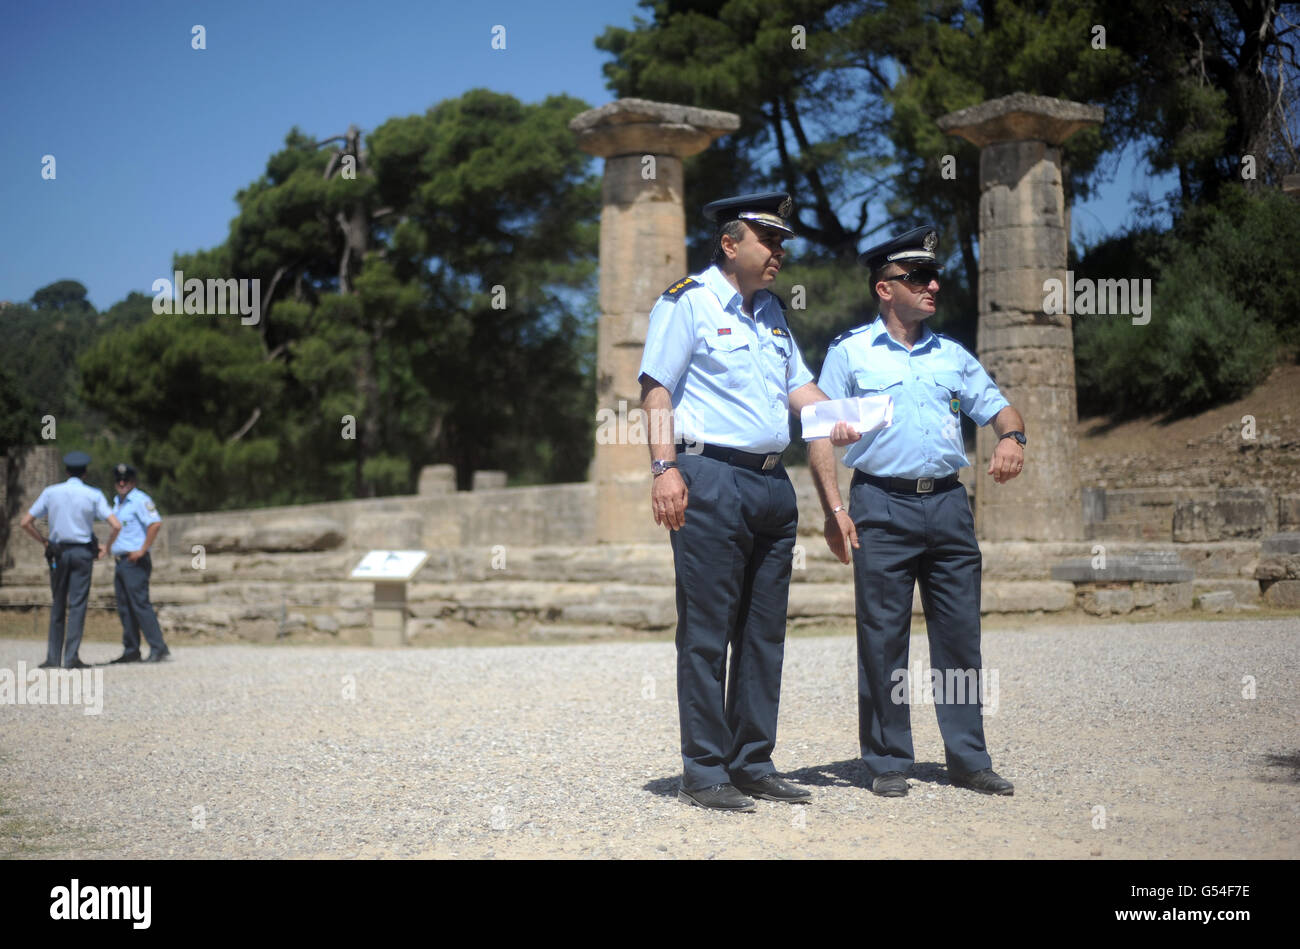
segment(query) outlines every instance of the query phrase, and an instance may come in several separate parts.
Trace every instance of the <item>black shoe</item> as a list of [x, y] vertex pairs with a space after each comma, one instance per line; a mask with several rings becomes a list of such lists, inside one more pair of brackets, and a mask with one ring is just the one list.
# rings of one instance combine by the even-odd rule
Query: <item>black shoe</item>
[[950, 777], [954, 785], [985, 794], [1011, 796], [1015, 792], [1013, 783], [1001, 777], [991, 769], [984, 769], [973, 773], [966, 773], [950, 771]]
[[772, 801], [791, 803], [804, 803], [810, 801], [812, 796], [808, 790], [794, 785], [774, 774], [768, 774], [752, 782], [747, 781], [743, 778], [733, 779], [733, 785], [739, 791], [748, 796]]
[[139, 652], [135, 652], [133, 653], [125, 653], [121, 656], [111, 661], [110, 664], [118, 664], [139, 662], [143, 660]]
[[164, 648], [162, 651], [157, 650], [151, 651], [150, 655], [142, 661], [144, 662], [155, 663], [165, 660], [170, 657], [170, 651]]
[[731, 784], [724, 783], [694, 790], [688, 790], [683, 787], [679, 789], [678, 797], [680, 801], [711, 809], [741, 812], [753, 811], [755, 807], [753, 800], [741, 793]]
[[73, 660], [74, 661], [63, 668], [75, 670], [92, 668], [90, 665], [85, 663], [78, 658]]
[[46, 669], [59, 668], [59, 663], [46, 661], [40, 664], [38, 668], [42, 669]]
[[905, 776], [902, 772], [890, 771], [877, 776], [873, 781], [871, 789], [873, 793], [885, 797], [903, 797], [907, 795], [909, 787]]

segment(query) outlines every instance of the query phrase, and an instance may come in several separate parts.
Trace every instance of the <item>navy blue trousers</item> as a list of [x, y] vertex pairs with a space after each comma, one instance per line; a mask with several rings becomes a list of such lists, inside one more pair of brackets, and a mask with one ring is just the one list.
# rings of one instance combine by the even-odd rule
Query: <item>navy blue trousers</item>
[[670, 534], [676, 569], [677, 611], [677, 678], [684, 788], [694, 790], [738, 779], [753, 781], [776, 771], [770, 759], [775, 743], [790, 580], [798, 514], [795, 493], [782, 465], [766, 473], [698, 455], [678, 454], [678, 464], [689, 493], [684, 527]]
[[890, 492], [869, 483], [855, 483], [851, 490], [851, 512], [861, 547], [853, 552], [857, 624], [860, 753], [873, 777], [889, 771], [906, 772], [914, 762], [909, 706], [922, 698], [907, 687], [913, 587], [919, 583], [929, 638], [931, 667], [940, 677], [934, 703], [948, 767], [970, 772], [992, 767], [985, 745], [979, 689], [966, 688], [972, 674], [978, 684], [981, 667], [980, 638], [980, 589], [982, 561], [966, 491], [960, 484], [929, 495], [912, 495]]
[[57, 555], [57, 565], [50, 575], [52, 597], [46, 663], [66, 667], [79, 659], [79, 647], [82, 639], [95, 557], [87, 545], [75, 545], [62, 550]]
[[123, 628], [123, 645], [125, 654], [139, 654], [141, 632], [153, 651], [163, 652], [167, 650], [157, 618], [149, 597], [149, 580], [151, 572], [151, 557], [147, 553], [135, 563], [124, 557], [117, 558], [114, 581], [117, 609]]

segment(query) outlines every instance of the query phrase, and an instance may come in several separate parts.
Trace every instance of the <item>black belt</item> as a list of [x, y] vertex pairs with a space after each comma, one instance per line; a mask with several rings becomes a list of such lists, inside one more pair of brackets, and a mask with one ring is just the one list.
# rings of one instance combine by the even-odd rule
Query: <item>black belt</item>
[[959, 483], [959, 476], [955, 474], [940, 478], [903, 479], [870, 475], [859, 470], [854, 473], [852, 482], [854, 486], [867, 483], [895, 493], [908, 494], [928, 494], [946, 490]]
[[731, 464], [766, 472], [774, 470], [780, 462], [781, 453], [760, 454], [727, 447], [703, 443], [694, 443], [689, 447], [679, 442], [676, 446], [677, 454], [701, 454], [706, 457]]
[[56, 546], [64, 550], [77, 547], [88, 547], [96, 541], [91, 540], [85, 541], [65, 541], [51, 542]]

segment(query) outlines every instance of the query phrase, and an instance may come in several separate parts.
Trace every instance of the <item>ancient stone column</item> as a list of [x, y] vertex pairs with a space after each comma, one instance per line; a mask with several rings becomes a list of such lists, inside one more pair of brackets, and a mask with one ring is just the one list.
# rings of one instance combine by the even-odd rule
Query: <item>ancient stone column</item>
[[649, 453], [644, 439], [622, 422], [640, 407], [640, 388], [637, 376], [648, 325], [648, 314], [658, 295], [687, 272], [682, 158], [701, 152], [718, 137], [740, 127], [736, 114], [635, 99], [622, 99], [577, 115], [569, 124], [584, 152], [605, 158], [600, 231], [599, 319], [597, 362], [597, 419], [617, 419], [613, 430], [606, 424], [597, 440], [590, 478], [596, 484], [598, 541], [620, 543], [663, 541], [666, 530], [655, 525], [650, 509]]
[[1066, 280], [1068, 220], [1062, 184], [1059, 146], [1074, 132], [1103, 120], [1101, 107], [1018, 93], [943, 116], [937, 123], [947, 133], [962, 136], [981, 148], [981, 169], [978, 357], [1013, 406], [1024, 415], [1029, 440], [1024, 473], [1009, 483], [997, 486], [985, 474], [997, 439], [990, 426], [980, 429], [977, 437], [976, 526], [979, 537], [990, 540], [1075, 540], [1083, 537], [1076, 434], [1077, 412], [1071, 316], [1044, 313], [1045, 280]]

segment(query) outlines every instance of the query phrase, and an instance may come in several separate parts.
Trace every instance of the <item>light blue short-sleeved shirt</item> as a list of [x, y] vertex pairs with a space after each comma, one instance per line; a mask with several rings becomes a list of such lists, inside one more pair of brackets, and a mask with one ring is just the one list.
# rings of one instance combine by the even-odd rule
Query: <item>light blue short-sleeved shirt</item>
[[111, 549], [111, 553], [118, 555], [130, 553], [141, 548], [145, 542], [148, 525], [162, 521], [150, 496], [137, 488], [133, 488], [125, 497], [114, 497], [113, 512], [122, 523], [122, 528]]
[[813, 380], [787, 324], [780, 301], [767, 290], [755, 293], [752, 318], [741, 311], [742, 295], [729, 283], [716, 265], [667, 291], [652, 308], [639, 376], [648, 376], [670, 391], [674, 412], [674, 430], [679, 441], [707, 443], [759, 453], [779, 453], [790, 443], [788, 394]]
[[106, 520], [112, 513], [102, 492], [87, 485], [79, 477], [70, 477], [67, 481], [46, 487], [28, 512], [34, 518], [49, 517], [49, 540], [58, 543], [88, 543], [93, 535], [93, 525], [96, 520]]
[[969, 464], [962, 440], [959, 411], [983, 427], [1009, 403], [974, 356], [953, 340], [924, 328], [923, 334], [910, 351], [890, 336], [881, 316], [874, 321], [839, 336], [830, 346], [818, 384], [831, 400], [884, 393], [893, 397], [894, 407], [892, 426], [867, 434], [848, 448], [843, 463], [873, 476], [902, 478], [945, 477]]

